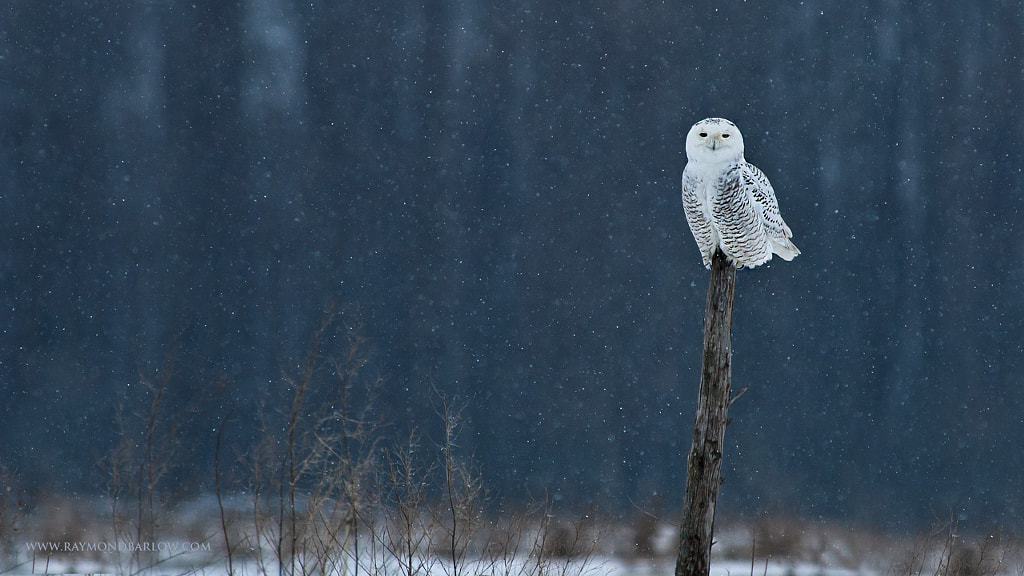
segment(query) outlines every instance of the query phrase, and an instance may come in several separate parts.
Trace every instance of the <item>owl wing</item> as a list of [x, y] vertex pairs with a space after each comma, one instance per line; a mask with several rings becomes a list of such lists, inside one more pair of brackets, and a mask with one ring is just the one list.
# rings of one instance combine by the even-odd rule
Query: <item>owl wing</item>
[[682, 201], [688, 224], [701, 253], [704, 265], [710, 269], [711, 260], [718, 243], [717, 237], [709, 219], [707, 201], [701, 188], [701, 181], [684, 169], [682, 177]]
[[791, 241], [792, 232], [781, 216], [776, 196], [767, 176], [759, 169], [750, 163], [744, 162], [742, 168], [741, 179], [743, 188], [745, 189], [759, 216], [766, 235], [771, 245], [771, 250], [785, 260], [790, 261], [801, 252]]
[[721, 242], [724, 253], [738, 268], [748, 267], [753, 268], [770, 260], [772, 251], [761, 220], [760, 209], [751, 192], [745, 161], [732, 166], [724, 172], [715, 187], [715, 194], [711, 209], [712, 221], [721, 236]]

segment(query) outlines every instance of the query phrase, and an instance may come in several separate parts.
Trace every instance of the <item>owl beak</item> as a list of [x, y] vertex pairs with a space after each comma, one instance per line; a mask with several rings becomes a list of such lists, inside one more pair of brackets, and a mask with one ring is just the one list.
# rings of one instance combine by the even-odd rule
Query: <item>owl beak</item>
[[709, 146], [713, 151], [717, 149], [720, 145], [721, 143], [718, 137], [712, 137], [709, 142]]

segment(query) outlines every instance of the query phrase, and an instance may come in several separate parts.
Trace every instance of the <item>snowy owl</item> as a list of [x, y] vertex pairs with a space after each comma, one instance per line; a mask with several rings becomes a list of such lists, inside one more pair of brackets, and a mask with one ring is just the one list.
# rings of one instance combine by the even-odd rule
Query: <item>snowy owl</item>
[[696, 123], [690, 130], [686, 139], [687, 163], [682, 175], [682, 199], [688, 223], [701, 252], [705, 266], [710, 268], [712, 257], [718, 246], [738, 268], [758, 266], [770, 260], [773, 252], [788, 262], [801, 253], [790, 240], [792, 232], [781, 216], [773, 188], [762, 171], [745, 160], [742, 134], [732, 122], [721, 118], [709, 118]]

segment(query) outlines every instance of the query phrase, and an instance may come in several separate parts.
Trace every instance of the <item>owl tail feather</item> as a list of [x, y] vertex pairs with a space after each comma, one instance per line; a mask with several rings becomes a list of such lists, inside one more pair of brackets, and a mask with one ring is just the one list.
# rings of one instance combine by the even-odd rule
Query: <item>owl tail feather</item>
[[784, 260], [789, 261], [793, 260], [797, 255], [801, 254], [800, 250], [787, 238], [785, 239], [772, 239], [771, 243], [773, 252]]

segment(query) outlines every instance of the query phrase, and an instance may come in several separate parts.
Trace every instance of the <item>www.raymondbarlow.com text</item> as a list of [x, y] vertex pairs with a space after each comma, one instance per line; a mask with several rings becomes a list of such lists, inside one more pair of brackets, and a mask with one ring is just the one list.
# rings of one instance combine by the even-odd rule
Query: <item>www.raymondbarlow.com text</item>
[[116, 541], [108, 542], [104, 541], [94, 542], [65, 542], [27, 542], [26, 547], [31, 551], [52, 553], [59, 552], [63, 553], [86, 552], [169, 552], [173, 553], [184, 552], [211, 552], [211, 544], [207, 542], [136, 542]]

